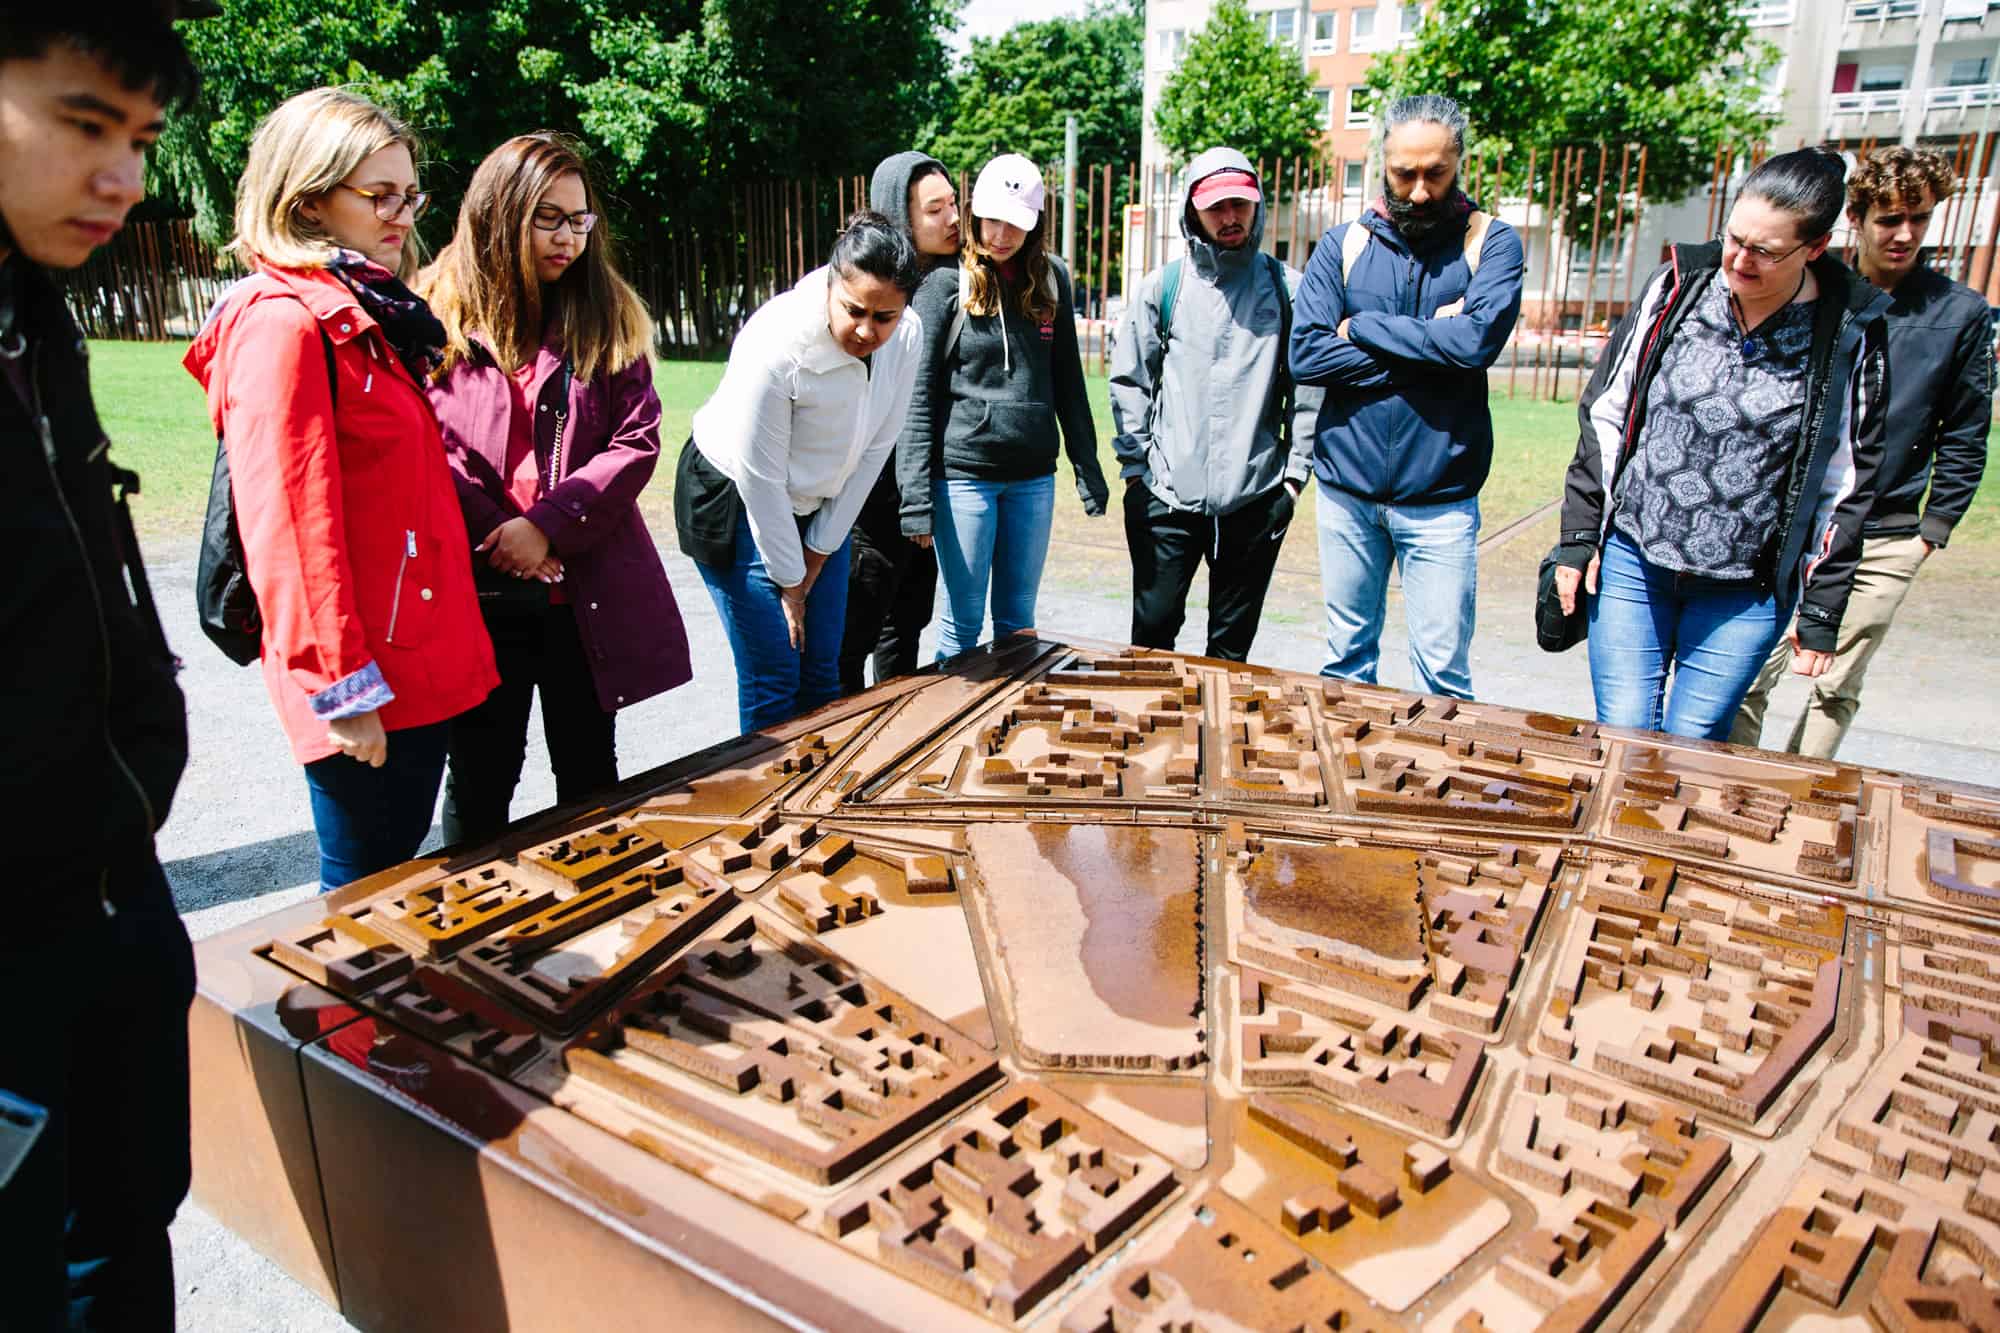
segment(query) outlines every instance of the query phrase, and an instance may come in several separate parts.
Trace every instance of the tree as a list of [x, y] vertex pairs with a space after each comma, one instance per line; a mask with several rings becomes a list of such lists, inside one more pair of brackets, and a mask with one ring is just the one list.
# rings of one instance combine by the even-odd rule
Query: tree
[[1751, 144], [1766, 137], [1778, 118], [1757, 109], [1762, 76], [1777, 53], [1766, 43], [1752, 43], [1738, 6], [1725, 0], [1435, 0], [1415, 43], [1377, 62], [1368, 75], [1379, 105], [1386, 97], [1415, 92], [1443, 92], [1462, 102], [1472, 123], [1472, 150], [1500, 150], [1512, 169], [1528, 160], [1528, 149], [1604, 142], [1615, 168], [1623, 144], [1647, 145], [1645, 197], [1657, 201], [1679, 200], [1707, 180], [1718, 144]]
[[1305, 155], [1314, 151], [1321, 120], [1311, 83], [1296, 49], [1272, 41], [1249, 14], [1244, 0], [1219, 0], [1209, 22], [1190, 38], [1180, 67], [1163, 86], [1153, 124], [1169, 156], [1180, 165], [1210, 147], [1235, 147], [1253, 161]]
[[349, 86], [394, 108], [415, 126], [426, 143], [425, 183], [441, 196], [424, 228], [433, 243], [449, 231], [459, 192], [484, 154], [511, 134], [542, 127], [578, 133], [593, 154], [627, 227], [701, 215], [717, 206], [721, 187], [749, 178], [850, 172], [909, 142], [939, 114], [947, 70], [944, 39], [955, 22], [956, 0], [633, 0], [239, 0], [221, 15], [183, 29], [206, 80], [199, 105], [170, 123], [155, 157], [156, 185], [196, 212], [198, 227], [211, 242], [227, 238], [234, 189], [257, 121], [288, 96], [323, 83]]
[[1100, 0], [1083, 17], [1017, 24], [997, 38], [976, 38], [952, 82], [946, 118], [926, 144], [927, 151], [956, 171], [974, 171], [1000, 152], [1017, 152], [1044, 164], [1062, 158], [1066, 115], [1078, 118], [1079, 162], [1095, 165], [1124, 162], [1133, 156], [1140, 137], [1143, 94], [1144, 0]]

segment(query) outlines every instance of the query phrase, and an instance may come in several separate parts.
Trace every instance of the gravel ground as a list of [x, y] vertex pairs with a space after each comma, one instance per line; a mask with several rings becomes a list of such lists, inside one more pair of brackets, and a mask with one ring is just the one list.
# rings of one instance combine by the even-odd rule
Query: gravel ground
[[[234, 667], [201, 638], [193, 617], [191, 539], [155, 548], [150, 568], [172, 640], [185, 656], [193, 754], [159, 851], [192, 934], [199, 940], [310, 895], [316, 865], [305, 786], [272, 715], [258, 671]], [[1892, 637], [1873, 668], [1867, 706], [1842, 758], [2000, 786], [2000, 752], [1963, 743], [2000, 734], [2000, 681], [1983, 639], [1958, 620], [1955, 584], [1920, 581], [1905, 613], [1913, 628]], [[336, 1333], [351, 1326], [190, 1202], [174, 1225], [181, 1327], [206, 1333], [283, 1329], [291, 1333]], [[1482, 560], [1481, 627], [1473, 658], [1475, 687], [1485, 700], [1588, 716], [1592, 702], [1584, 651], [1551, 656], [1535, 649], [1528, 617], [1535, 563], [1551, 539], [1544, 524], [1530, 529]], [[620, 715], [621, 772], [634, 773], [735, 735], [734, 677], [723, 634], [699, 576], [678, 550], [662, 551], [697, 653], [693, 683]], [[1087, 549], [1058, 543], [1051, 556], [1039, 614], [1045, 631], [1124, 642], [1129, 632], [1129, 566], [1098, 543], [1118, 535], [1106, 524]], [[1281, 573], [1272, 591], [1253, 659], [1273, 666], [1314, 672], [1323, 660], [1317, 578]], [[536, 720], [515, 814], [553, 804], [554, 790]], [[1383, 650], [1383, 683], [1408, 685], [1400, 599], [1392, 590]], [[1198, 580], [1179, 648], [1199, 652], [1204, 640], [1205, 580]], [[1773, 733], [1797, 715], [1806, 686], [1782, 687], [1771, 709]]]

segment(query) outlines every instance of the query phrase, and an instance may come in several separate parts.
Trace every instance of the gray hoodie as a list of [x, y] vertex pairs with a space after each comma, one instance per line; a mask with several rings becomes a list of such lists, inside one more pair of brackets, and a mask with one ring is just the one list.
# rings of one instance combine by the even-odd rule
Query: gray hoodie
[[[1187, 249], [1174, 308], [1171, 345], [1163, 360], [1159, 321], [1165, 267], [1149, 272], [1123, 314], [1111, 362], [1110, 399], [1121, 478], [1141, 477], [1162, 502], [1178, 510], [1220, 517], [1248, 504], [1288, 478], [1303, 487], [1311, 474], [1316, 419], [1323, 390], [1299, 386], [1289, 422], [1280, 419], [1286, 353], [1281, 302], [1268, 265], [1258, 254], [1267, 214], [1260, 202], [1244, 245], [1224, 250], [1206, 239], [1191, 200], [1194, 184], [1219, 170], [1234, 169], [1256, 174], [1247, 157], [1222, 147], [1201, 154], [1189, 166], [1181, 223]], [[1302, 275], [1287, 265], [1283, 270], [1288, 291], [1295, 294]]]

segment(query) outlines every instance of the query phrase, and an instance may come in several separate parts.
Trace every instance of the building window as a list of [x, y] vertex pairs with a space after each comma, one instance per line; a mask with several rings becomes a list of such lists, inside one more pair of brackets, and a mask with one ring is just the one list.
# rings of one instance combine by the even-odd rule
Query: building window
[[1334, 53], [1337, 49], [1338, 14], [1331, 12], [1323, 12], [1312, 15], [1312, 30], [1311, 53], [1317, 55]]
[[1159, 29], [1156, 34], [1156, 52], [1158, 63], [1169, 68], [1177, 68], [1184, 56], [1187, 34], [1185, 29]]
[[1373, 124], [1370, 109], [1372, 90], [1365, 85], [1354, 85], [1347, 88], [1344, 119], [1344, 127], [1350, 129], [1369, 129]]
[[1327, 88], [1316, 88], [1313, 93], [1316, 102], [1319, 126], [1323, 129], [1331, 129], [1332, 90]]
[[1988, 80], [1989, 58], [1985, 57], [1954, 59], [1950, 64], [1945, 82], [1947, 86], [1958, 87], [1984, 85]]
[[1870, 65], [1860, 68], [1858, 90], [1862, 92], [1898, 90], [1906, 87], [1907, 68], [1900, 65]]
[[1422, 24], [1423, 14], [1422, 4], [1408, 3], [1400, 6], [1399, 27], [1399, 35], [1404, 38], [1412, 38], [1417, 34]]
[[1351, 52], [1365, 52], [1375, 49], [1375, 28], [1377, 13], [1373, 7], [1363, 7], [1351, 11], [1349, 48]]
[[1289, 44], [1296, 46], [1298, 41], [1297, 12], [1293, 9], [1272, 10], [1263, 15], [1263, 24], [1267, 37], [1275, 44]]
[[1343, 163], [1342, 191], [1344, 195], [1361, 193], [1364, 187], [1364, 163], [1358, 160]]

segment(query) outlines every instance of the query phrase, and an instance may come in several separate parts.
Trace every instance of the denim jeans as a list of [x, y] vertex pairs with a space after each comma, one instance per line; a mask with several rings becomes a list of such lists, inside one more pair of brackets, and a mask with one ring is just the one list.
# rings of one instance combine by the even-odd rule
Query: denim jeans
[[[839, 658], [844, 635], [851, 538], [827, 557], [807, 597], [803, 651], [792, 648], [784, 617], [780, 588], [771, 580], [746, 518], [738, 518], [735, 539], [735, 559], [725, 567], [697, 561], [697, 567], [711, 595], [728, 638], [736, 670], [740, 731], [746, 734], [787, 720], [840, 697]], [[807, 523], [801, 518], [799, 528], [802, 537]]]
[[1789, 614], [1767, 588], [1682, 575], [1647, 564], [1633, 543], [1614, 529], [1602, 549], [1598, 594], [1589, 599], [1589, 656], [1597, 717], [1601, 724], [1656, 731], [1692, 738], [1726, 741], [1739, 707]]
[[1317, 513], [1320, 564], [1327, 617], [1328, 660], [1321, 674], [1376, 683], [1391, 562], [1401, 571], [1410, 661], [1415, 688], [1427, 693], [1470, 700], [1469, 652], [1476, 620], [1476, 542], [1481, 512], [1476, 498], [1433, 505], [1397, 505], [1368, 501], [1319, 482]]
[[429, 831], [445, 765], [450, 722], [437, 723], [388, 732], [386, 763], [378, 769], [341, 753], [307, 764], [304, 769], [319, 849], [321, 892], [330, 891], [414, 857]]
[[1037, 595], [1049, 545], [1054, 503], [1054, 474], [1029, 480], [987, 481], [953, 478], [934, 483], [934, 535], [938, 566], [946, 591], [946, 614], [941, 628], [937, 660], [941, 661], [978, 644], [986, 619], [989, 582], [994, 639], [1034, 626]]
[[90, 911], [65, 924], [24, 931], [36, 890], [95, 902], [95, 882], [23, 886], [9, 938], [0, 942], [0, 999], [16, 1017], [0, 1047], [0, 1087], [49, 1111], [45, 1127], [0, 1196], [0, 1330], [173, 1329], [176, 1293], [168, 1228], [188, 1189], [190, 1174], [188, 1014], [196, 983], [192, 948], [161, 869], [149, 852], [137, 863], [111, 871], [103, 891], [117, 914]]

